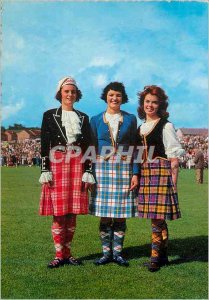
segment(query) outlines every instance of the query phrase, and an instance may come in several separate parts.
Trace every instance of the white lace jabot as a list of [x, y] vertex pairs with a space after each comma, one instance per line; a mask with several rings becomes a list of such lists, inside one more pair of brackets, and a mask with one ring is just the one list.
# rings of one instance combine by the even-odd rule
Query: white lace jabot
[[111, 128], [114, 140], [116, 140], [116, 138], [118, 130], [118, 125], [121, 118], [121, 113], [114, 114], [110, 114], [106, 112], [105, 115], [106, 120], [108, 121]]
[[70, 144], [76, 141], [76, 136], [79, 134], [81, 134], [81, 131], [80, 120], [77, 114], [73, 111], [68, 111], [62, 110], [62, 126], [64, 126], [66, 130], [66, 134], [69, 145]]

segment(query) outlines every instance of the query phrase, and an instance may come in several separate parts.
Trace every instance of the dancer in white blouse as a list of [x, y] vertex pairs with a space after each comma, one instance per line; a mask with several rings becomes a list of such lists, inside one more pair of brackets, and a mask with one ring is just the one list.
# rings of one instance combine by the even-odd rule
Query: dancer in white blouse
[[40, 205], [40, 215], [53, 215], [52, 232], [56, 253], [55, 258], [48, 265], [49, 268], [57, 268], [65, 264], [72, 265], [79, 265], [80, 261], [73, 257], [71, 251], [71, 244], [75, 230], [76, 224], [76, 216], [79, 214], [88, 214], [88, 194], [87, 190], [91, 183], [86, 182], [82, 184], [82, 177], [89, 178], [84, 171], [88, 171], [88, 164], [81, 163], [82, 154], [84, 154], [90, 143], [90, 130], [89, 119], [87, 115], [79, 111], [74, 109], [75, 102], [79, 100], [82, 95], [75, 81], [72, 77], [65, 77], [59, 81], [55, 97], [61, 103], [61, 107], [49, 110], [44, 113], [41, 131], [41, 148], [42, 164], [40, 182], [42, 185], [42, 189]]
[[135, 116], [121, 109], [121, 105], [125, 104], [128, 100], [124, 85], [119, 82], [111, 82], [103, 90], [101, 97], [107, 104], [106, 111], [92, 117], [90, 124], [92, 131], [92, 140], [97, 152], [97, 159], [93, 166], [93, 170], [96, 181], [95, 188], [91, 195], [90, 202], [90, 213], [100, 218], [100, 223], [99, 227], [103, 256], [95, 261], [96, 266], [103, 265], [112, 262], [116, 263], [121, 266], [129, 266], [128, 261], [122, 256], [123, 245], [126, 229], [126, 218], [137, 217], [137, 202], [136, 189], [138, 185], [138, 180], [139, 164], [133, 163], [134, 151], [130, 155], [129, 148], [135, 149], [137, 134], [137, 121]]
[[[146, 120], [139, 128], [140, 144], [144, 146], [143, 161], [141, 165], [140, 184], [139, 193], [138, 212], [140, 218], [147, 218], [151, 219], [152, 229], [152, 247], [150, 263], [146, 264], [150, 272], [158, 271], [162, 265], [163, 266], [169, 263], [167, 251], [168, 245], [168, 228], [165, 220], [173, 220], [181, 217], [178, 201], [177, 189], [178, 167], [178, 158], [183, 155], [185, 151], [182, 148], [177, 138], [174, 127], [167, 119], [169, 115], [167, 111], [168, 104], [167, 100], [168, 98], [163, 89], [157, 86], [154, 85], [150, 86], [146, 86], [143, 91], [138, 93], [139, 97], [139, 105], [138, 110], [139, 118]], [[154, 150], [151, 157], [149, 157], [149, 151], [152, 147]]]

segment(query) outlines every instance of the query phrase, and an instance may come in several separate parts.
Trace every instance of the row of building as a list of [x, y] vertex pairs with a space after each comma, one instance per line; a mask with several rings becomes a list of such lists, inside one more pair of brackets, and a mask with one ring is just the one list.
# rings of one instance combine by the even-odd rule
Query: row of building
[[33, 129], [35, 130], [27, 129], [24, 129], [20, 130], [6, 130], [3, 132], [1, 132], [1, 141], [4, 142], [2, 141], [12, 142], [23, 141], [28, 139], [32, 140], [36, 139], [40, 139], [41, 130], [39, 129]]
[[189, 136], [193, 137], [196, 136], [200, 136], [205, 138], [208, 137], [208, 129], [206, 128], [179, 128], [176, 132], [177, 135], [180, 140], [184, 138], [185, 136]]
[[[3, 132], [1, 132], [1, 141], [6, 141], [10, 142], [15, 141], [23, 141], [29, 139], [40, 139], [41, 130], [39, 129], [33, 129], [35, 130], [28, 129], [25, 129], [21, 130], [7, 130]], [[176, 132], [178, 137], [180, 140], [185, 136], [198, 136], [207, 137], [208, 135], [208, 129], [204, 128], [179, 128]]]

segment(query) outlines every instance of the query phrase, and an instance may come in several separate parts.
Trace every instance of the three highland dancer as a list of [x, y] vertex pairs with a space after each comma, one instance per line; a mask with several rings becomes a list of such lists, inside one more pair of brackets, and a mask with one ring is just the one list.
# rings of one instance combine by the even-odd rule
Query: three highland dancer
[[[92, 117], [90, 123], [87, 115], [75, 109], [74, 104], [83, 96], [75, 80], [71, 77], [65, 77], [59, 81], [55, 98], [61, 102], [61, 107], [44, 112], [41, 135], [42, 174], [39, 180], [42, 184], [40, 207], [40, 215], [53, 215], [52, 230], [52, 235], [55, 247], [55, 258], [48, 264], [48, 268], [55, 268], [65, 265], [79, 265], [83, 262], [72, 256], [71, 245], [76, 225], [76, 215], [81, 214], [89, 214], [100, 217], [99, 228], [99, 233], [102, 246], [102, 256], [94, 262], [98, 266], [113, 262], [126, 267], [130, 264], [122, 253], [126, 229], [126, 219], [133, 217], [146, 218], [151, 219], [152, 233], [151, 259], [146, 265], [151, 272], [156, 271], [168, 263], [168, 231], [166, 220], [173, 220], [181, 217], [178, 202], [177, 188], [178, 158], [185, 153], [177, 139], [173, 125], [168, 121], [167, 102], [168, 98], [163, 89], [157, 86], [146, 86], [143, 91], [138, 93], [139, 99], [138, 116], [145, 121], [137, 130], [137, 120], [135, 116], [121, 109], [121, 106], [129, 101], [123, 84], [119, 82], [111, 82], [103, 89], [101, 97], [106, 103], [106, 110], [98, 115]], [[149, 154], [153, 148], [151, 160]]]

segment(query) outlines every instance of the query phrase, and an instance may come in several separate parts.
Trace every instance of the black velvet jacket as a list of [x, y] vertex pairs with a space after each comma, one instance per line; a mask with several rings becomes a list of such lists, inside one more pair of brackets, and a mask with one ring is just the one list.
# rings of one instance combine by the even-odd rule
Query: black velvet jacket
[[[41, 130], [41, 152], [42, 162], [41, 171], [43, 172], [50, 171], [49, 154], [51, 149], [56, 146], [60, 146], [60, 150], [64, 149], [62, 146], [67, 146], [67, 138], [65, 129], [62, 125], [61, 116], [62, 118], [62, 109], [60, 106], [59, 108], [46, 111], [43, 115], [43, 118]], [[77, 136], [76, 142], [72, 144], [81, 147], [83, 154], [91, 143], [90, 136], [90, 132], [89, 117], [85, 114], [79, 111], [74, 109], [74, 111], [78, 116], [80, 120], [81, 128], [81, 134]]]

